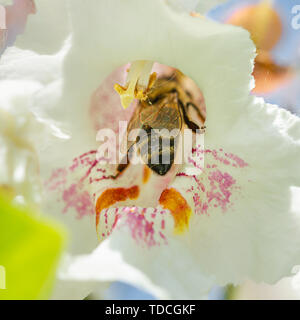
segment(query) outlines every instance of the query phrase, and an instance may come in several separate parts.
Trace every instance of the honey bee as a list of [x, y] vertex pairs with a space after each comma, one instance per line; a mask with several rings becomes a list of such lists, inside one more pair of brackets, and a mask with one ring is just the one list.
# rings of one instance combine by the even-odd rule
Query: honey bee
[[[118, 164], [116, 178], [126, 169], [129, 164], [134, 145], [138, 146], [139, 154], [145, 163], [152, 171], [161, 176], [166, 175], [173, 165], [176, 154], [176, 145], [178, 144], [179, 136], [185, 127], [191, 129], [194, 133], [198, 130], [204, 130], [205, 126], [199, 125], [204, 123], [205, 117], [199, 107], [193, 101], [193, 96], [185, 87], [187, 78], [178, 71], [172, 79], [167, 77], [157, 79], [154, 85], [147, 95], [147, 99], [139, 102], [127, 127], [127, 152], [125, 164]], [[141, 132], [138, 136], [135, 141], [128, 140], [129, 134], [133, 129], [137, 129]], [[159, 134], [163, 129], [167, 129], [169, 133], [176, 129], [177, 134], [174, 136]], [[194, 110], [198, 119], [196, 122], [192, 121], [189, 116], [190, 108]], [[169, 162], [162, 161], [169, 156]]]

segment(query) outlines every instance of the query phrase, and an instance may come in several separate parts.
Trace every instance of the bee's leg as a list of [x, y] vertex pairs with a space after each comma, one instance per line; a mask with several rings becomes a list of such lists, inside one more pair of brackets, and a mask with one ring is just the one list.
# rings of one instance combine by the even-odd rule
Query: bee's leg
[[117, 179], [125, 170], [129, 165], [129, 160], [128, 151], [126, 157], [127, 158], [125, 163], [123, 163], [119, 164], [117, 168], [117, 172], [116, 175], [111, 175], [110, 178], [115, 179]]
[[189, 129], [191, 129], [193, 133], [197, 133], [197, 130], [201, 129], [200, 130], [202, 129], [200, 128], [199, 127], [199, 126], [193, 122], [189, 120], [187, 121], [186, 122], [186, 123]]
[[200, 132], [203, 133], [207, 132], [206, 131], [206, 126], [201, 126], [200, 128]]
[[198, 107], [193, 103], [192, 102], [188, 102], [186, 105], [187, 110], [190, 106], [196, 111], [196, 112], [199, 117], [203, 123], [205, 122], [205, 118], [202, 114]]
[[185, 122], [189, 129], [190, 129], [195, 133], [200, 129], [199, 126], [189, 119], [189, 118], [186, 112], [186, 108], [185, 107], [181, 101], [182, 100], [178, 100], [179, 102], [179, 104], [181, 108], [184, 122]]

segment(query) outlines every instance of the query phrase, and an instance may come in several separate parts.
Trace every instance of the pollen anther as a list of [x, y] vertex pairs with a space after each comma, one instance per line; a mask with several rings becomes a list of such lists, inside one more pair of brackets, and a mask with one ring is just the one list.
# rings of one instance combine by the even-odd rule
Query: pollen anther
[[115, 83], [114, 88], [119, 95], [121, 99], [121, 103], [124, 109], [125, 109], [131, 104], [134, 99], [137, 99], [143, 101], [147, 99], [147, 94], [154, 84], [157, 76], [155, 72], [151, 74], [151, 72], [153, 65], [153, 61], [140, 60], [132, 63], [128, 73], [127, 80], [127, 84], [124, 86]]

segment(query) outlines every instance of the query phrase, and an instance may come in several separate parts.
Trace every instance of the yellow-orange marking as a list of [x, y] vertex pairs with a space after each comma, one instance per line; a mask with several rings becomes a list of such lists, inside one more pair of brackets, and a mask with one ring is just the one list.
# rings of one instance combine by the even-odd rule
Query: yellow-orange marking
[[116, 203], [119, 202], [124, 201], [128, 199], [135, 199], [138, 197], [139, 193], [139, 188], [138, 186], [134, 186], [130, 188], [113, 188], [105, 190], [97, 200], [96, 207], [96, 226], [98, 226], [101, 211], [110, 207]]
[[173, 217], [175, 225], [175, 233], [180, 234], [188, 229], [190, 219], [192, 211], [190, 207], [184, 197], [176, 189], [172, 188], [170, 189], [165, 189], [162, 193], [159, 200], [160, 205], [165, 209], [170, 211]]
[[151, 171], [149, 167], [145, 165], [144, 167], [143, 176], [143, 183], [146, 184], [149, 180], [151, 173]]

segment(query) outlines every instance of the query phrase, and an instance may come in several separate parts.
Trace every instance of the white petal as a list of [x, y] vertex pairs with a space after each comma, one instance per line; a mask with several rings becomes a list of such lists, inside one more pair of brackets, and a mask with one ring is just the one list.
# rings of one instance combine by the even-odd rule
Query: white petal
[[210, 9], [219, 4], [226, 1], [227, 0], [167, 0], [168, 3], [173, 6], [179, 9], [180, 10], [184, 10], [188, 12], [196, 11], [202, 14], [203, 14], [209, 11]]
[[[90, 1], [89, 6], [85, 7], [84, 2], [75, 0], [71, 8], [72, 18], [74, 22], [74, 35], [73, 44], [65, 71], [66, 89], [60, 103], [66, 109], [66, 113], [71, 111], [80, 113], [87, 104], [91, 95], [105, 77], [119, 66], [131, 61], [138, 60], [141, 56], [145, 59], [155, 61], [178, 68], [197, 83], [205, 97], [208, 113], [209, 134], [217, 138], [226, 131], [231, 120], [242, 110], [249, 100], [250, 75], [253, 65], [249, 62], [254, 56], [254, 47], [246, 31], [229, 25], [224, 26], [208, 20], [195, 18], [175, 12], [163, 2], [156, 0], [149, 2], [128, 1], [125, 5], [122, 1], [112, 1], [109, 5], [104, 1]], [[118, 25], [112, 26], [109, 35], [106, 31], [107, 19], [106, 13], [111, 21], [118, 21]], [[88, 27], [80, 17], [83, 9], [90, 18]], [[97, 31], [97, 37], [87, 37], [87, 28]], [[219, 121], [222, 110], [227, 110], [230, 115]], [[86, 126], [86, 119], [82, 118], [82, 126]], [[90, 63], [82, 63], [82, 57]], [[154, 35], [146, 38], [145, 34]], [[143, 42], [143, 47], [137, 44]]]
[[[12, 112], [5, 110], [6, 105], [3, 105], [3, 96], [0, 105], [0, 189], [4, 188], [12, 192], [16, 201], [32, 205], [40, 202], [41, 192], [41, 188], [38, 171], [39, 167], [38, 159], [36, 151], [34, 147], [35, 133], [39, 132], [42, 137], [42, 128], [26, 108], [22, 103], [27, 103], [23, 99], [25, 92], [14, 92], [14, 98], [15, 104], [19, 109]], [[26, 86], [26, 83], [22, 89], [29, 91], [34, 90], [34, 86]], [[4, 89], [6, 93], [10, 89], [0, 85], [0, 90]]]
[[[2, 155], [2, 151], [6, 150], [15, 156], [8, 162], [12, 167], [15, 163], [27, 169], [26, 179], [21, 185], [22, 191], [26, 190], [26, 196], [32, 190], [38, 189], [39, 201], [41, 196], [41, 186], [50, 179], [53, 169], [66, 166], [80, 150], [85, 150], [86, 144], [78, 147], [72, 140], [75, 150], [72, 154], [72, 144], [68, 144], [69, 140], [68, 129], [59, 122], [59, 117], [49, 117], [48, 111], [44, 106], [43, 101], [40, 97], [44, 91], [49, 96], [47, 103], [53, 103], [61, 91], [62, 62], [68, 49], [68, 42], [60, 52], [53, 56], [39, 55], [30, 51], [26, 51], [15, 48], [9, 48], [1, 60], [0, 69], [1, 80], [0, 85], [1, 90], [0, 105], [5, 111], [17, 115], [21, 122], [18, 126], [27, 128], [29, 132], [18, 130], [15, 135], [25, 138], [25, 133], [33, 136], [32, 147], [35, 151], [34, 156], [26, 149], [22, 149], [5, 140], [5, 149], [1, 148], [1, 163], [8, 161], [6, 153]], [[96, 247], [97, 240], [94, 216], [89, 216], [88, 212], [84, 217], [78, 216], [78, 207], [75, 203], [74, 195], [70, 194], [65, 195], [66, 202], [64, 202], [64, 195], [56, 192], [49, 192], [48, 188], [45, 188], [41, 205], [41, 211], [53, 216], [62, 222], [70, 232], [70, 240], [68, 250], [71, 254], [76, 254], [89, 252]], [[94, 284], [83, 285], [78, 283], [61, 282], [56, 285], [61, 288], [54, 293], [54, 297], [82, 298], [92, 291]], [[5, 175], [9, 172], [16, 172], [16, 165], [10, 170], [5, 163], [0, 173], [0, 184], [12, 184]], [[33, 124], [24, 127], [25, 118], [22, 113], [30, 115], [41, 123], [39, 129], [35, 130]], [[34, 168], [28, 164], [27, 158], [33, 162], [32, 158], [36, 160]], [[42, 137], [41, 122], [47, 132]], [[90, 201], [84, 194], [79, 200]], [[64, 187], [70, 189], [75, 180]], [[56, 115], [60, 110], [49, 110]], [[17, 189], [17, 195], [21, 192]], [[1, 125], [1, 129], [6, 127]], [[67, 210], [63, 211], [68, 206]]]
[[4, 6], [11, 5], [12, 5], [12, 0], [1, 0], [0, 3], [0, 4]]
[[[184, 260], [190, 253], [181, 252], [180, 256], [177, 260], [173, 258], [178, 254], [178, 249], [185, 249], [180, 241], [176, 247], [176, 245], [160, 247], [150, 251], [146, 251], [141, 247], [136, 247], [134, 241], [126, 231], [118, 230], [111, 239], [106, 240], [90, 255], [80, 256], [71, 261], [69, 267], [63, 271], [63, 276], [66, 280], [69, 279], [80, 281], [122, 281], [136, 286], [141, 289], [146, 290], [161, 299], [174, 298], [188, 299], [193, 297], [195, 299], [202, 298], [204, 294], [207, 294], [213, 283], [212, 279], [204, 278], [197, 270], [197, 266], [190, 259]], [[176, 277], [172, 276], [176, 273]]]
[[[222, 139], [211, 142], [206, 138], [206, 148], [217, 151], [219, 157], [227, 159], [218, 149], [222, 148], [227, 153], [233, 152], [249, 165], [240, 168], [230, 165], [207, 154], [204, 162], [209, 165], [216, 164], [216, 168], [212, 170], [205, 169], [203, 174], [219, 171], [233, 178], [233, 185], [222, 191], [222, 183], [215, 183], [220, 189], [214, 190], [223, 196], [222, 202], [211, 202], [209, 194], [199, 192], [201, 202], [208, 204], [208, 209], [202, 210], [197, 201], [189, 199], [191, 204], [195, 206], [195, 212], [199, 211], [199, 216], [191, 224], [191, 238], [195, 237], [193, 243], [197, 244], [197, 252], [203, 272], [216, 275], [219, 285], [228, 282], [238, 283], [247, 278], [270, 283], [274, 283], [282, 277], [290, 274], [293, 266], [299, 263], [299, 215], [300, 209], [293, 205], [296, 194], [291, 192], [290, 186], [299, 186], [299, 177], [298, 162], [300, 150], [299, 145], [299, 119], [286, 112], [279, 109], [275, 106], [266, 105], [261, 101], [255, 101], [247, 111], [242, 114], [239, 120], [235, 120]], [[183, 191], [187, 182], [178, 180], [173, 185]], [[207, 191], [212, 190], [210, 182], [199, 177]], [[224, 201], [225, 191], [229, 192], [230, 197], [228, 201]]]
[[185, 0], [187, 1], [179, 0], [167, 0], [168, 4], [169, 4], [174, 7], [179, 9], [180, 10], [186, 10], [184, 11], [190, 12], [195, 11], [197, 6], [200, 1], [201, 0]]
[[225, 0], [199, 0], [198, 3], [197, 8], [196, 6], [196, 11], [201, 13], [202, 12], [206, 13], [207, 12], [214, 7], [222, 3], [224, 3], [227, 1]]
[[22, 49], [29, 49], [37, 52], [41, 54], [54, 54], [59, 50], [69, 34], [71, 27], [68, 21], [67, 5], [65, 0], [35, 0], [35, 4], [37, 10], [36, 14], [29, 16], [25, 32], [17, 38], [16, 46]]
[[256, 283], [249, 281], [246, 282], [240, 286], [233, 288], [230, 299], [241, 300], [300, 300], [300, 288], [299, 281], [300, 277], [299, 267], [294, 269], [296, 276], [284, 278], [277, 283], [273, 285], [269, 285], [264, 283]]

